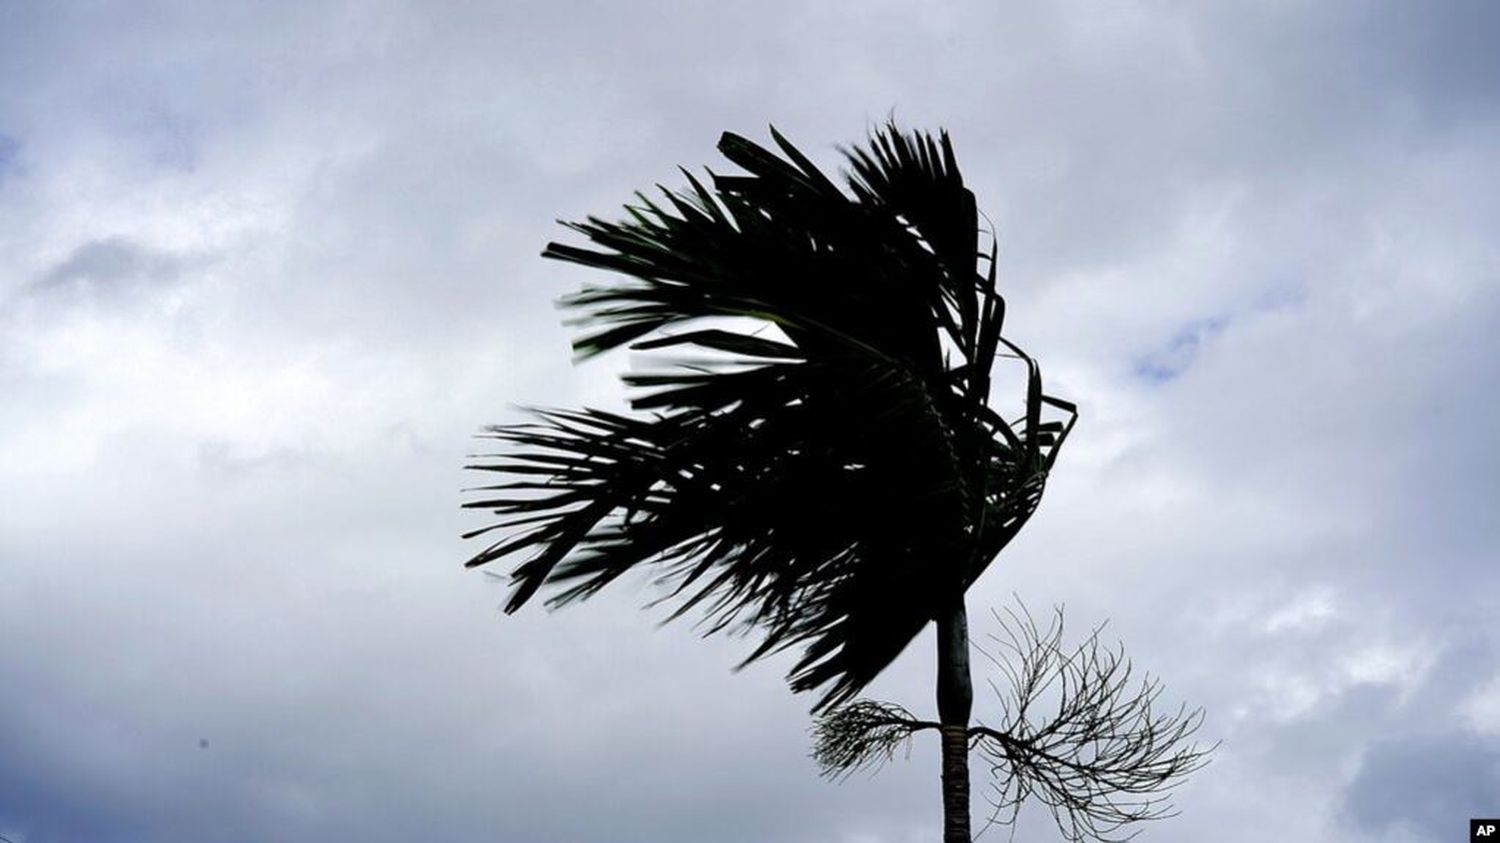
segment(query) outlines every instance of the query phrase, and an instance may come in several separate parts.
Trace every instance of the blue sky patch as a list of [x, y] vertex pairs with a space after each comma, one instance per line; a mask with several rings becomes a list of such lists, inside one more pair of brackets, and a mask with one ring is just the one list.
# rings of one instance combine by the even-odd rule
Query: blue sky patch
[[1215, 317], [1191, 322], [1185, 325], [1162, 347], [1138, 359], [1133, 370], [1137, 377], [1153, 383], [1163, 383], [1175, 379], [1193, 364], [1202, 346], [1225, 327], [1229, 321], [1227, 317]]

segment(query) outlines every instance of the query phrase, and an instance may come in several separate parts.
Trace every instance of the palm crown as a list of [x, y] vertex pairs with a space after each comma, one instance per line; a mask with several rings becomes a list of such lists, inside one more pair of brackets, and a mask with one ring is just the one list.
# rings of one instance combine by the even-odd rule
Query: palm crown
[[[573, 343], [582, 358], [619, 348], [695, 350], [698, 356], [623, 378], [633, 390], [632, 415], [597, 410], [538, 411], [532, 422], [489, 429], [512, 447], [469, 467], [503, 475], [465, 506], [493, 510], [498, 521], [465, 537], [500, 531], [500, 537], [467, 562], [476, 567], [524, 551], [506, 611], [516, 610], [547, 586], [553, 606], [589, 596], [626, 571], [645, 566], [666, 586], [674, 617], [698, 611], [709, 630], [759, 631], [764, 637], [745, 662], [796, 645], [804, 647], [788, 678], [793, 690], [823, 689], [815, 709], [843, 703], [885, 668], [946, 603], [967, 589], [1034, 512], [1058, 448], [1077, 417], [1074, 405], [1044, 394], [1037, 364], [1001, 334], [1005, 305], [995, 286], [995, 244], [981, 252], [975, 197], [964, 185], [947, 135], [904, 134], [889, 124], [863, 149], [848, 150], [847, 194], [772, 128], [783, 156], [726, 132], [717, 148], [746, 174], [713, 175], [706, 186], [684, 169], [690, 189], [666, 194], [661, 206], [641, 194], [623, 222], [564, 223], [593, 242], [596, 250], [551, 243], [543, 255], [616, 273], [562, 300], [591, 330]], [[1001, 354], [1027, 366], [1024, 412], [1011, 421], [990, 407], [990, 372]]]

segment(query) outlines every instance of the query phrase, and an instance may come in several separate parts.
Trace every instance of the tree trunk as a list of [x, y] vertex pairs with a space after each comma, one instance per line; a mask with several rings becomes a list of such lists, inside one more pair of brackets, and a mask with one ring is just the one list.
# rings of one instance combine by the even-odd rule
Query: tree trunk
[[937, 703], [942, 732], [942, 783], [944, 814], [944, 843], [971, 843], [968, 750], [967, 732], [972, 708], [972, 693], [966, 613], [961, 593], [937, 621], [938, 662]]

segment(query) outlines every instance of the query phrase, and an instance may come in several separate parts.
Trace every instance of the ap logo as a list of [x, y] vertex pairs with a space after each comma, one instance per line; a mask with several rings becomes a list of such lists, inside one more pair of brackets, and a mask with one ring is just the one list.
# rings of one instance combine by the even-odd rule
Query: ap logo
[[1478, 841], [1487, 841], [1487, 843], [1500, 843], [1500, 819], [1470, 819], [1470, 839], [1471, 843]]

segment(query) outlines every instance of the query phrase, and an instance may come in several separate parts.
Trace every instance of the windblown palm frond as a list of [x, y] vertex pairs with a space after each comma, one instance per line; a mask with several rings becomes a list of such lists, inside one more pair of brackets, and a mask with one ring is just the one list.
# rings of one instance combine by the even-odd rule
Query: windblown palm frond
[[[546, 586], [553, 606], [589, 596], [626, 571], [646, 565], [668, 588], [674, 614], [699, 612], [710, 630], [760, 631], [764, 638], [745, 662], [797, 644], [805, 648], [788, 677], [794, 691], [823, 688], [818, 710], [847, 700], [889, 664], [944, 604], [971, 584], [1035, 510], [1050, 466], [1077, 413], [1072, 404], [1044, 395], [1036, 362], [1000, 335], [1005, 305], [995, 286], [995, 248], [980, 252], [976, 202], [959, 175], [948, 136], [904, 135], [892, 125], [877, 133], [867, 149], [844, 152], [852, 166], [846, 194], [772, 128], [783, 157], [727, 132], [718, 149], [747, 174], [710, 176], [710, 188], [684, 170], [690, 189], [627, 207], [628, 221], [564, 223], [598, 248], [549, 243], [543, 255], [617, 273], [562, 300], [591, 330], [573, 344], [581, 358], [624, 347], [640, 350], [695, 348], [709, 357], [627, 377], [638, 416], [596, 411], [538, 411], [533, 422], [489, 429], [510, 448], [469, 467], [503, 476], [464, 506], [492, 510], [500, 520], [465, 537], [499, 531], [500, 538], [468, 561], [474, 567], [525, 551], [506, 610], [515, 611]], [[989, 406], [990, 370], [1000, 354], [1022, 359], [1029, 371], [1023, 417], [1009, 422]], [[1042, 419], [1048, 406], [1065, 414], [1067, 422]]]

